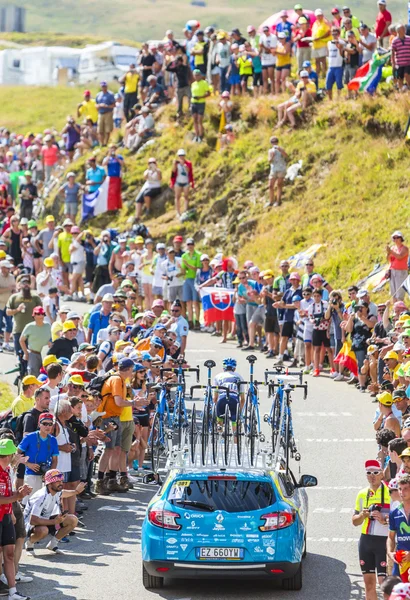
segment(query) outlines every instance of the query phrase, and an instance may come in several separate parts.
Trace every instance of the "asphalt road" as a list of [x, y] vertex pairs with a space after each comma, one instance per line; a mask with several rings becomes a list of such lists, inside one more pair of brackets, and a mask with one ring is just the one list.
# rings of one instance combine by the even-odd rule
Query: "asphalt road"
[[[294, 429], [302, 459], [294, 468], [295, 475], [306, 473], [318, 476], [319, 486], [308, 490], [309, 512], [307, 535], [308, 555], [304, 563], [302, 592], [285, 592], [268, 582], [256, 582], [171, 580], [158, 592], [150, 592], [143, 589], [141, 571], [140, 532], [146, 504], [154, 492], [154, 487], [137, 483], [135, 489], [126, 494], [94, 499], [88, 502], [89, 510], [84, 516], [85, 526], [64, 546], [65, 556], [51, 556], [43, 544], [32, 558], [23, 553], [22, 571], [35, 577], [34, 583], [20, 585], [21, 591], [38, 600], [49, 598], [56, 600], [111, 600], [118, 597], [122, 600], [153, 600], [156, 596], [172, 600], [201, 600], [207, 598], [218, 600], [239, 599], [302, 598], [306, 600], [343, 600], [364, 598], [357, 553], [358, 530], [351, 525], [351, 515], [357, 491], [366, 485], [363, 463], [368, 458], [374, 458], [376, 451], [372, 421], [375, 406], [368, 396], [343, 383], [336, 383], [325, 376], [315, 379], [307, 376], [309, 387], [308, 399], [304, 401], [302, 390], [293, 394], [293, 411]], [[190, 333], [188, 345], [188, 357], [192, 367], [212, 357], [220, 367], [223, 357], [236, 356], [239, 370], [247, 379], [246, 353], [236, 349], [234, 341], [223, 345], [208, 334]], [[256, 378], [262, 378], [264, 369], [273, 364], [257, 353]], [[0, 358], [0, 369], [5, 371], [15, 363], [13, 355], [2, 354]], [[264, 392], [261, 399], [261, 415], [268, 411], [268, 403]], [[84, 305], [75, 304], [75, 308], [84, 310]]]

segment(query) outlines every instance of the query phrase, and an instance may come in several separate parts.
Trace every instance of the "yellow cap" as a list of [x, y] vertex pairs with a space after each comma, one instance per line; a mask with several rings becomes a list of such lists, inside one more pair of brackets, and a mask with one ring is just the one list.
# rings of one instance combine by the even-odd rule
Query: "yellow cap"
[[64, 322], [62, 327], [62, 331], [65, 332], [75, 329], [77, 329], [76, 325], [75, 324], [72, 320], [68, 320]]
[[391, 406], [393, 403], [393, 399], [391, 393], [390, 393], [386, 391], [378, 395], [377, 394], [377, 399], [382, 405], [387, 406]]
[[410, 448], [408, 447], [404, 449], [401, 455], [399, 455], [400, 458], [404, 456], [410, 456]]
[[55, 222], [55, 219], [53, 215], [50, 215], [46, 216], [45, 222], [47, 223], [51, 222]]
[[116, 351], [129, 345], [131, 343], [128, 341], [123, 340], [119, 340], [115, 343], [115, 347], [114, 347]]
[[397, 360], [399, 359], [397, 352], [393, 351], [390, 351], [385, 355], [384, 360], [392, 359]]
[[45, 267], [53, 267], [54, 265], [54, 260], [50, 257], [46, 257], [48, 258], [45, 258], [43, 262], [44, 262]]
[[71, 383], [76, 385], [83, 386], [84, 384], [84, 382], [80, 374], [74, 374], [68, 379], [68, 383]]
[[7, 257], [5, 256], [7, 256], [5, 251], [1, 250], [0, 251], [0, 259], [3, 259]]
[[139, 243], [145, 244], [143, 243], [145, 242], [143, 237], [141, 236], [136, 236], [134, 240], [134, 243], [138, 244]]
[[58, 365], [58, 360], [56, 356], [57, 355], [47, 355], [43, 360], [43, 367], [47, 367], [49, 365], [53, 363], [57, 363]]
[[36, 377], [32, 375], [28, 375], [23, 378], [22, 383], [24, 385], [28, 385], [37, 384], [35, 385], [41, 386], [42, 384], [43, 383], [36, 378]]
[[267, 279], [275, 276], [272, 270], [268, 269], [269, 270], [264, 271], [263, 279]]

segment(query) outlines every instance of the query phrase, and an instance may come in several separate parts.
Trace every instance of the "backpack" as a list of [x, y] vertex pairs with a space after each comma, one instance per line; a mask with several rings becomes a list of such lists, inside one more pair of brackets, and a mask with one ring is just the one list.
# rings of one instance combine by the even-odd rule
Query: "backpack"
[[0, 423], [0, 426], [12, 430], [15, 436], [17, 444], [23, 439], [23, 424], [25, 415], [31, 413], [31, 411], [27, 411], [15, 417], [11, 414], [3, 419]]
[[134, 235], [137, 236], [141, 236], [145, 239], [150, 236], [149, 235], [149, 231], [147, 227], [142, 223], [138, 224], [135, 224], [132, 229]]
[[102, 362], [102, 366], [105, 371], [107, 372], [111, 370], [113, 366], [112, 359], [112, 355], [114, 348], [114, 343], [109, 340], [105, 340], [99, 344], [96, 350], [97, 355], [98, 354], [100, 350], [102, 344], [106, 341], [110, 344], [110, 348], [108, 353], [106, 355]]
[[84, 387], [86, 391], [92, 393], [96, 393], [102, 396], [101, 391], [102, 393], [102, 388], [105, 382], [112, 376], [117, 374], [111, 371], [102, 375], [94, 378], [88, 383], [86, 383]]

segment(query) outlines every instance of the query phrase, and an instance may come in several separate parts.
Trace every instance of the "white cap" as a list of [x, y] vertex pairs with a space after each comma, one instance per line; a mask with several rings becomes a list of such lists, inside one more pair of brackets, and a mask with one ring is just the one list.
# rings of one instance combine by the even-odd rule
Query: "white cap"
[[209, 256], [206, 254], [202, 254], [200, 257], [200, 261], [207, 260], [209, 260]]
[[1, 262], [0, 260], [0, 267], [8, 268], [12, 268], [13, 266], [10, 261], [6, 260], [2, 260]]
[[71, 177], [75, 177], [76, 175], [75, 173], [71, 171], [72, 172], [68, 172], [67, 174], [67, 178]]
[[314, 14], [316, 15], [314, 16], [319, 16], [323, 15], [323, 13], [322, 9], [318, 8], [320, 9], [316, 9]]
[[113, 295], [111, 294], [105, 294], [102, 299], [102, 302], [113, 302], [114, 300]]
[[180, 149], [177, 151], [177, 155], [180, 156], [185, 156], [186, 154], [184, 149]]
[[380, 5], [385, 5], [387, 4], [386, 0], [378, 0], [377, 4]]
[[308, 71], [304, 70], [303, 69], [300, 73], [300, 77], [302, 78], [305, 77], [309, 77], [309, 75]]
[[358, 298], [360, 299], [364, 297], [369, 294], [368, 290], [364, 289], [360, 289], [357, 294]]
[[279, 32], [277, 36], [277, 37], [282, 39], [285, 38], [286, 38], [286, 33], [284, 32]]
[[393, 232], [391, 236], [392, 238], [395, 237], [401, 237], [404, 242], [404, 237], [402, 233], [403, 232], [401, 232], [397, 230], [398, 231]]
[[166, 247], [165, 243], [158, 243], [156, 244], [156, 248], [157, 250], [161, 249], [165, 249]]

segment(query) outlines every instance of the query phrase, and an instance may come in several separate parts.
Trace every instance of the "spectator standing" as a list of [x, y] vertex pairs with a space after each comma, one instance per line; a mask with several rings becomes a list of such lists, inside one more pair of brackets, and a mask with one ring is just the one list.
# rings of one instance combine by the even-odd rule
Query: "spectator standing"
[[262, 68], [263, 88], [264, 94], [268, 94], [269, 90], [269, 81], [271, 88], [271, 94], [275, 94], [275, 82], [276, 48], [278, 44], [278, 39], [276, 35], [270, 32], [269, 26], [263, 26], [263, 32], [260, 37], [259, 42], [259, 47], [261, 58]]
[[43, 259], [49, 257], [53, 252], [53, 248], [50, 244], [55, 230], [55, 219], [53, 215], [46, 215], [45, 221], [46, 227], [39, 232], [37, 236], [36, 243], [37, 251], [41, 254]]
[[110, 294], [105, 294], [102, 299], [102, 305], [100, 311], [96, 311], [91, 314], [87, 335], [87, 342], [95, 345], [97, 342], [97, 338], [98, 332], [102, 329], [107, 328], [109, 324], [109, 318], [112, 310], [113, 300], [113, 296]]
[[218, 39], [217, 48], [216, 61], [219, 67], [220, 75], [220, 93], [222, 93], [229, 90], [229, 86], [227, 78], [227, 73], [230, 63], [230, 45], [227, 39], [226, 33], [221, 31], [221, 32], [217, 34], [217, 41]]
[[105, 179], [106, 175], [105, 169], [101, 166], [97, 165], [96, 158], [92, 156], [88, 161], [89, 167], [86, 172], [86, 184], [90, 193], [96, 191], [101, 185]]
[[[59, 257], [62, 270], [62, 274], [64, 285], [69, 289], [69, 275], [72, 271], [72, 268], [70, 260], [70, 253], [69, 249], [72, 242], [72, 236], [71, 231], [73, 224], [71, 219], [66, 218], [63, 223], [63, 232], [59, 233], [58, 238], [57, 244]], [[67, 301], [68, 299], [71, 297], [67, 297]]]
[[386, 0], [378, 0], [378, 5], [379, 11], [377, 16], [374, 30], [377, 40], [378, 45], [384, 48], [389, 48], [389, 37], [390, 39], [389, 27], [392, 23], [392, 18], [391, 13], [387, 10], [386, 6], [387, 4]]
[[399, 231], [395, 231], [392, 235], [393, 245], [391, 246], [387, 244], [386, 249], [387, 259], [389, 260], [390, 276], [389, 282], [390, 284], [390, 293], [394, 300], [403, 300], [405, 295], [405, 290], [402, 286], [408, 275], [409, 248], [403, 243], [404, 241], [403, 234]]
[[333, 25], [331, 30], [332, 38], [331, 40], [327, 42], [327, 47], [328, 63], [329, 69], [326, 76], [326, 89], [329, 99], [333, 99], [333, 87], [336, 83], [338, 99], [343, 88], [343, 60], [344, 56], [345, 42], [340, 39], [340, 29]]
[[184, 212], [187, 212], [189, 207], [189, 189], [194, 187], [194, 180], [192, 163], [186, 159], [186, 154], [184, 149], [179, 149], [177, 153], [177, 159], [174, 161], [171, 173], [171, 188], [174, 188], [175, 194], [175, 207], [178, 219], [181, 216], [180, 201], [182, 195], [184, 198]]
[[377, 45], [377, 40], [375, 35], [369, 31], [369, 27], [365, 24], [361, 24], [360, 29], [360, 45], [362, 49], [362, 63], [364, 64], [368, 62], [372, 57]]
[[119, 79], [119, 83], [124, 84], [124, 114], [127, 122], [131, 120], [132, 116], [132, 109], [134, 105], [138, 102], [138, 91], [139, 75], [137, 71], [134, 63], [131, 63], [127, 72]]
[[288, 340], [294, 336], [294, 319], [295, 311], [300, 309], [300, 302], [302, 299], [302, 291], [300, 288], [300, 276], [297, 272], [293, 272], [289, 276], [290, 287], [285, 291], [281, 300], [276, 302], [273, 304], [274, 308], [283, 310], [283, 322], [280, 340], [279, 356], [278, 357], [277, 365], [283, 365], [284, 355], [287, 348]]
[[[399, 89], [407, 89], [410, 88], [410, 36], [406, 35], [405, 25], [399, 23], [396, 27], [397, 36], [394, 39], [391, 45], [392, 53], [392, 63], [393, 71], [396, 70]], [[405, 88], [403, 86], [405, 80]]]
[[204, 135], [203, 120], [205, 112], [206, 103], [206, 99], [210, 94], [210, 90], [208, 82], [204, 78], [202, 72], [198, 69], [194, 69], [193, 73], [194, 79], [193, 83], [191, 85], [191, 109], [194, 121], [194, 128], [195, 134], [194, 141], [201, 142]]
[[[284, 149], [279, 146], [279, 141], [277, 137], [271, 137], [270, 141], [272, 146], [268, 153], [268, 158], [270, 166], [269, 179], [269, 202], [265, 205], [266, 207], [279, 206], [281, 205], [283, 185], [286, 174], [286, 163], [288, 156]], [[275, 200], [275, 186], [276, 188], [276, 203]]]
[[31, 171], [25, 171], [24, 175], [25, 177], [25, 183], [20, 185], [18, 193], [20, 201], [20, 217], [32, 219], [33, 207], [34, 201], [38, 196], [38, 192], [37, 187], [32, 181], [32, 175]]
[[79, 103], [77, 109], [77, 116], [83, 118], [90, 118], [94, 126], [98, 125], [97, 124], [98, 116], [98, 112], [95, 99], [91, 98], [91, 93], [88, 89], [83, 92], [84, 99], [83, 102]]
[[190, 69], [187, 63], [187, 59], [186, 55], [178, 55], [175, 60], [169, 64], [166, 68], [167, 71], [175, 74], [177, 81], [177, 117], [180, 118], [183, 114], [183, 100], [186, 96], [189, 105], [191, 100], [190, 75]]
[[[346, 41], [346, 45], [344, 51], [345, 62], [344, 77], [344, 83], [347, 85], [356, 75], [357, 70], [359, 66], [359, 63], [361, 48], [357, 39], [356, 38], [354, 31], [351, 30], [347, 32]], [[355, 97], [358, 93], [348, 90], [348, 98]]]
[[104, 146], [108, 145], [110, 135], [114, 127], [113, 118], [113, 112], [115, 105], [115, 98], [113, 93], [108, 90], [108, 86], [106, 81], [102, 81], [100, 85], [102, 90], [96, 95], [96, 104], [98, 112], [98, 122], [97, 127], [100, 144]]
[[65, 201], [65, 215], [66, 219], [71, 219], [75, 224], [75, 220], [78, 212], [78, 208], [80, 203], [80, 193], [82, 190], [82, 186], [75, 181], [76, 175], [74, 172], [69, 172], [67, 175], [67, 182], [65, 183], [59, 188], [58, 193], [64, 193]]
[[136, 199], [136, 213], [135, 220], [139, 221], [143, 212], [147, 217], [149, 215], [152, 199], [160, 195], [162, 188], [162, 173], [158, 166], [155, 158], [151, 156], [148, 160], [148, 167], [144, 173], [145, 182], [141, 190]]
[[67, 117], [67, 122], [61, 133], [61, 135], [65, 141], [65, 149], [68, 155], [69, 161], [72, 161], [77, 144], [80, 142], [81, 134], [81, 127], [77, 124], [72, 116]]
[[96, 294], [102, 285], [110, 283], [109, 266], [110, 259], [115, 247], [111, 240], [111, 236], [108, 230], [102, 230], [100, 238], [100, 243], [94, 247], [94, 254], [96, 257], [96, 261], [97, 265], [95, 271], [92, 287], [93, 292]]
[[45, 176], [45, 182], [47, 183], [50, 179], [53, 172], [58, 163], [61, 156], [58, 145], [53, 141], [53, 137], [48, 133], [44, 138], [44, 144], [41, 150], [43, 169]]
[[53, 342], [50, 346], [48, 353], [50, 355], [56, 356], [57, 359], [66, 358], [70, 360], [73, 353], [78, 352], [78, 344], [76, 336], [78, 330], [74, 321], [68, 319], [63, 323], [61, 336]]
[[327, 44], [330, 39], [330, 26], [324, 18], [323, 11], [320, 9], [316, 9], [315, 12], [316, 20], [312, 26], [312, 59], [315, 59], [316, 63], [316, 71], [319, 78], [326, 75], [327, 65], [326, 66], [327, 48]]
[[182, 262], [181, 266], [184, 273], [185, 279], [183, 286], [183, 302], [186, 303], [186, 313], [188, 317], [188, 323], [190, 328], [200, 329], [199, 321], [200, 311], [200, 300], [199, 295], [195, 287], [196, 270], [201, 267], [201, 255], [195, 248], [195, 243], [192, 238], [188, 238], [186, 243], [187, 247], [186, 251], [182, 256]]
[[32, 315], [34, 322], [27, 323], [22, 332], [20, 338], [20, 345], [23, 351], [23, 358], [27, 361], [29, 373], [37, 377], [42, 366], [42, 351], [44, 347], [50, 345], [51, 339], [51, 324], [43, 322], [46, 314], [42, 306], [38, 306], [33, 309]]
[[16, 284], [15, 278], [12, 274], [11, 271], [13, 264], [7, 260], [2, 260], [0, 263], [0, 331], [3, 332], [3, 327], [5, 328], [4, 333], [4, 343], [0, 351], [4, 350], [11, 351], [12, 347], [10, 344], [10, 339], [13, 325], [11, 316], [7, 316], [6, 311], [6, 304], [10, 296], [15, 292]]
[[22, 332], [27, 324], [32, 321], [32, 314], [35, 307], [42, 307], [42, 299], [36, 294], [31, 292], [31, 279], [27, 276], [23, 276], [19, 281], [20, 289], [17, 293], [10, 296], [6, 305], [6, 315], [13, 317], [13, 335], [15, 351], [16, 354], [22, 350], [19, 342]]
[[309, 21], [303, 16], [298, 19], [297, 23], [297, 27], [294, 32], [293, 42], [296, 43], [297, 51], [297, 58], [298, 70], [300, 71], [304, 66], [304, 61], [310, 61], [311, 57], [311, 52], [310, 41], [306, 41], [306, 38], [312, 38], [312, 33]]

